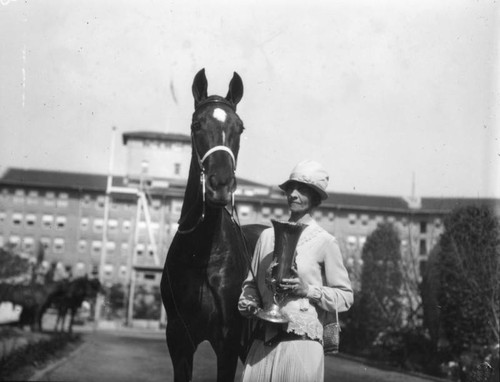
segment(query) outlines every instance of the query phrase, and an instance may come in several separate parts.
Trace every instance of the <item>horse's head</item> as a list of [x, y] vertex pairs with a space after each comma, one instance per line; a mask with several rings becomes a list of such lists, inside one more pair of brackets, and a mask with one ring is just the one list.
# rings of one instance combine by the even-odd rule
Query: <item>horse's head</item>
[[192, 120], [191, 132], [193, 148], [193, 160], [197, 161], [202, 174], [205, 190], [205, 196], [208, 203], [215, 206], [226, 206], [231, 200], [231, 195], [236, 187], [236, 180], [235, 176], [236, 164], [239, 148], [240, 136], [244, 129], [242, 121], [236, 113], [236, 107], [243, 94], [243, 84], [239, 75], [235, 72], [229, 86], [229, 91], [225, 98], [215, 95], [207, 96], [207, 81], [204, 68], [196, 74], [192, 87], [195, 104], [195, 110]]

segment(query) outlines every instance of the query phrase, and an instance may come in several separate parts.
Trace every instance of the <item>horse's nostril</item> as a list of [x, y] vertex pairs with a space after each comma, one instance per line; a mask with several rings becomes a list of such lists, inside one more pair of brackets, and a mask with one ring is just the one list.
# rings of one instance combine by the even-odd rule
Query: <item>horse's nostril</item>
[[212, 189], [216, 189], [218, 184], [219, 183], [214, 175], [213, 175], [209, 177], [209, 184]]

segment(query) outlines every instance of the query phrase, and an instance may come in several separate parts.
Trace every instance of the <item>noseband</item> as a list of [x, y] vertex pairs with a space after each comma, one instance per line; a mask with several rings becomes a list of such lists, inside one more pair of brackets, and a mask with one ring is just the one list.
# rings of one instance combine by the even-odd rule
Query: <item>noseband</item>
[[[211, 148], [201, 157], [197, 148], [193, 133], [191, 133], [192, 146], [197, 158], [198, 163], [200, 170], [200, 183], [202, 186], [202, 213], [196, 224], [192, 228], [185, 230], [178, 229], [178, 233], [184, 234], [193, 232], [203, 221], [205, 216], [206, 208], [206, 172], [204, 165], [205, 160], [211, 155], [218, 151], [223, 151], [229, 154], [232, 161], [233, 169], [233, 173], [236, 174], [236, 159], [231, 149], [224, 145], [218, 145]], [[229, 106], [235, 112], [235, 106], [223, 99], [214, 99], [210, 100], [208, 99], [201, 102], [196, 106], [195, 111], [208, 104], [215, 103], [220, 103]], [[233, 215], [234, 207], [234, 193], [231, 191], [231, 215]]]

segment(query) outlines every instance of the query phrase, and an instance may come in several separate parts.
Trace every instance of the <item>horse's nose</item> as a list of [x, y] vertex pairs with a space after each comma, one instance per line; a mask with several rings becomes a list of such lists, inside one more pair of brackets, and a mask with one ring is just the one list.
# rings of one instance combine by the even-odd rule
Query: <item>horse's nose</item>
[[234, 177], [232, 176], [224, 177], [220, 177], [215, 174], [209, 176], [209, 185], [211, 189], [216, 190], [222, 187], [232, 187], [232, 186], [234, 182]]

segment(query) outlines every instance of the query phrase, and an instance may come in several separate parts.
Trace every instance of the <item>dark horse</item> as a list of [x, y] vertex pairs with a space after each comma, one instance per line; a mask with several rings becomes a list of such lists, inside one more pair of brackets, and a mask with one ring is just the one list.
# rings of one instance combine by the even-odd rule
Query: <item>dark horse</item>
[[[174, 381], [188, 381], [192, 379], [193, 357], [197, 347], [204, 339], [209, 341], [217, 357], [217, 381], [233, 381], [239, 357], [243, 359], [245, 346], [241, 344], [243, 320], [237, 309], [237, 303], [241, 290], [241, 285], [248, 272], [250, 259], [258, 236], [264, 227], [256, 225], [241, 227], [233, 220], [234, 202], [233, 194], [236, 188], [235, 173], [241, 133], [244, 129], [242, 121], [236, 113], [236, 107], [243, 94], [243, 84], [238, 74], [234, 73], [227, 96], [207, 96], [207, 81], [203, 68], [195, 77], [192, 87], [195, 105], [191, 128], [192, 154], [190, 169], [178, 230], [169, 249], [161, 281], [161, 292], [168, 319], [166, 332], [167, 342], [174, 369]], [[231, 206], [231, 213], [227, 211], [226, 206]]]
[[69, 310], [70, 316], [70, 321], [68, 327], [68, 332], [72, 333], [75, 315], [85, 299], [90, 298], [90, 299], [95, 298], [101, 287], [99, 280], [95, 279], [90, 279], [86, 276], [82, 276], [68, 282], [62, 293], [55, 294], [49, 298], [49, 303], [52, 303], [57, 308], [57, 317], [54, 329], [56, 332], [60, 323], [60, 330], [64, 331], [66, 316]]

